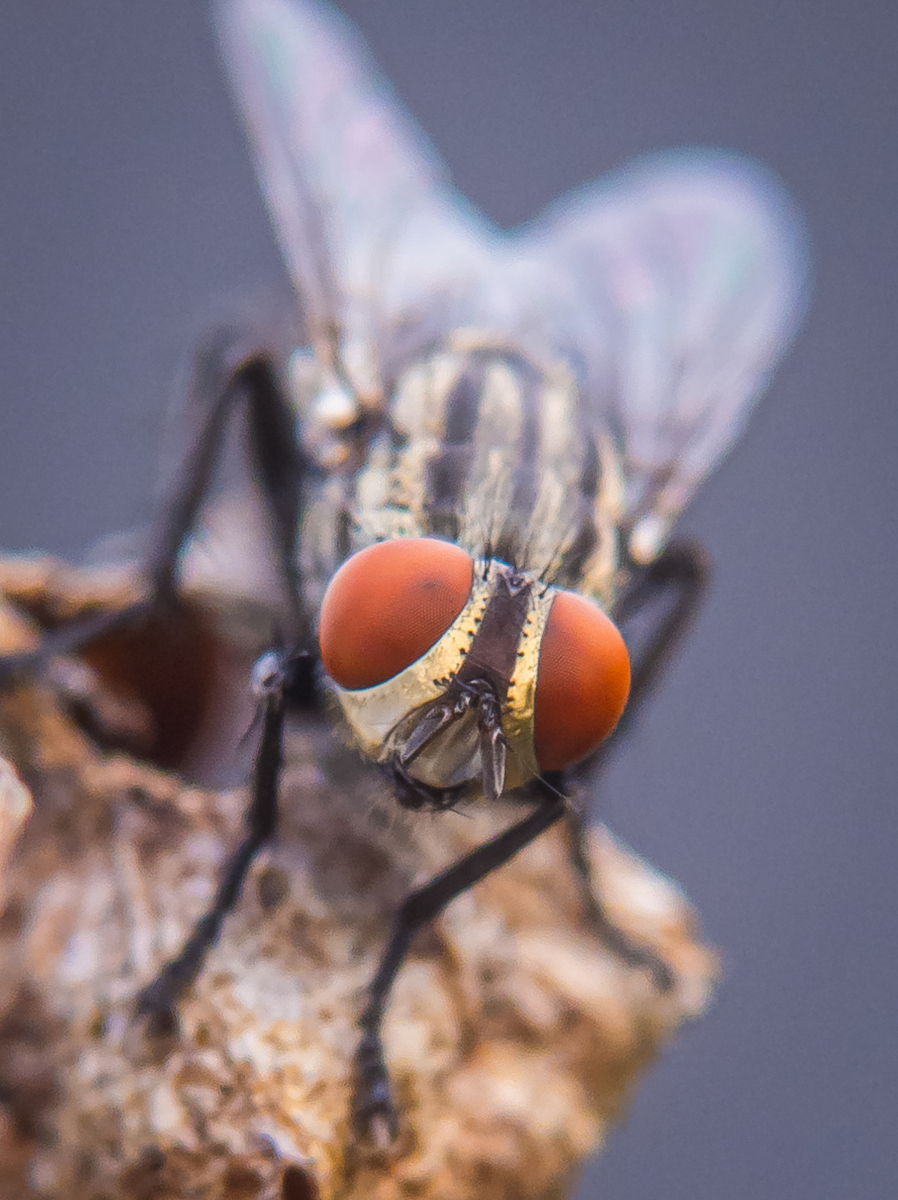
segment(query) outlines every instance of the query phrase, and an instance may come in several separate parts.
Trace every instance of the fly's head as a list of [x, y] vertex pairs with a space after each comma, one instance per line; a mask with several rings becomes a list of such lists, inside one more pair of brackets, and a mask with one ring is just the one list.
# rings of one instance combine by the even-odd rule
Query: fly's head
[[337, 570], [323, 598], [319, 631], [321, 656], [346, 718], [363, 753], [392, 767], [400, 801], [408, 807], [447, 807], [462, 797], [479, 792], [491, 800], [547, 771], [558, 771], [585, 756], [612, 731], [625, 706], [630, 680], [628, 653], [617, 629], [600, 608], [574, 593], [551, 588], [498, 560], [476, 561], [454, 543], [431, 538], [407, 538], [380, 542], [356, 553]]

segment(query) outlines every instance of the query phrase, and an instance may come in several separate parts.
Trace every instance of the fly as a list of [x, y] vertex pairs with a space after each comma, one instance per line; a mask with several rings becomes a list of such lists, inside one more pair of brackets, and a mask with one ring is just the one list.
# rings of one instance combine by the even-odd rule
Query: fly
[[[518, 233], [500, 232], [453, 191], [445, 170], [379, 76], [353, 29], [338, 12], [307, 0], [219, 0], [216, 10], [224, 57], [276, 232], [298, 295], [310, 343], [283, 368], [259, 339], [227, 330], [200, 350], [188, 396], [198, 423], [147, 562], [151, 610], [171, 601], [233, 407], [247, 411], [251, 462], [266, 503], [278, 563], [289, 602], [289, 650], [260, 659], [255, 675], [262, 730], [252, 775], [247, 837], [227, 866], [216, 899], [183, 949], [139, 995], [138, 1011], [166, 1021], [201, 968], [257, 852], [275, 834], [285, 715], [291, 703], [318, 705], [329, 691], [359, 752], [384, 766], [404, 807], [440, 809], [510, 795], [531, 808], [525, 817], [405, 898], [360, 1015], [354, 1116], [359, 1133], [394, 1138], [397, 1128], [380, 1028], [391, 987], [415, 930], [556, 821], [568, 819], [586, 899], [614, 950], [665, 988], [675, 983], [666, 964], [613, 930], [588, 884], [578, 822], [565, 796], [588, 785], [682, 632], [702, 591], [705, 563], [698, 549], [669, 537], [678, 515], [731, 444], [796, 328], [803, 307], [805, 265], [799, 218], [765, 170], [732, 154], [689, 151], [654, 155], [571, 195]], [[655, 616], [632, 661], [619, 628], [647, 610]], [[39, 656], [74, 647], [97, 633], [93, 627], [54, 632]]]

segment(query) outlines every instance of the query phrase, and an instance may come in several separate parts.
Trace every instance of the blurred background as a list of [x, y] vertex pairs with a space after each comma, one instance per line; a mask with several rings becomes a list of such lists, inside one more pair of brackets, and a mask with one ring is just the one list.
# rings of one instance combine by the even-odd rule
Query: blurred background
[[[344, 0], [398, 90], [450, 164], [459, 186], [496, 221], [513, 226], [571, 187], [648, 149], [700, 143], [746, 151], [778, 170], [807, 217], [815, 257], [816, 289], [807, 324], [739, 447], [685, 517], [683, 530], [704, 540], [717, 564], [712, 594], [688, 644], [610, 775], [602, 813], [627, 842], [684, 884], [725, 964], [725, 979], [711, 1015], [687, 1029], [649, 1075], [603, 1156], [586, 1170], [579, 1196], [631, 1200], [892, 1200], [898, 1176], [897, 875], [898, 689], [896, 483], [898, 468], [898, 221], [898, 7], [766, 0], [750, 5], [694, 0], [495, 0], [439, 5], [412, 0]], [[290, 294], [223, 83], [202, 0], [155, 0], [130, 6], [108, 0], [5, 0], [0, 54], [0, 546], [78, 556], [97, 537], [147, 520], [174, 371], [191, 340], [223, 299]]]

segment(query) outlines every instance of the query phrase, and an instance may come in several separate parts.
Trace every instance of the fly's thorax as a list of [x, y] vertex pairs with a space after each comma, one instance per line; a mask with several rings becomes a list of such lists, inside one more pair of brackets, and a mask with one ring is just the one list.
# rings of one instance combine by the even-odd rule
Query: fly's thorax
[[[413, 776], [433, 787], [452, 787], [479, 774], [480, 744], [476, 711], [459, 713], [411, 759], [402, 759], [402, 746], [422, 710], [438, 702], [464, 665], [471, 645], [505, 562], [514, 562], [531, 584], [526, 612], [513, 611], [508, 623], [519, 643], [494, 683], [507, 747], [506, 786], [522, 784], [537, 774], [535, 702], [541, 641], [553, 595], [548, 585], [580, 591], [604, 607], [611, 601], [617, 574], [617, 524], [620, 507], [619, 464], [608, 439], [589, 419], [574, 375], [563, 363], [541, 362], [506, 341], [475, 331], [462, 332], [398, 372], [378, 421], [368, 419], [324, 368], [315, 380], [308, 362], [307, 399], [300, 413], [304, 444], [323, 471], [308, 487], [300, 540], [300, 566], [307, 605], [318, 613], [341, 566], [368, 547], [395, 541], [434, 538], [457, 545], [476, 562], [475, 584], [461, 613], [428, 651], [381, 682], [358, 688], [337, 673], [336, 694], [361, 750], [378, 761], [398, 759]], [[505, 640], [497, 635], [479, 641], [479, 647]], [[402, 622], [401, 604], [386, 623]]]
[[[401, 759], [405, 746], [423, 719], [445, 697], [464, 692], [466, 675], [475, 679], [482, 674], [469, 654], [491, 601], [512, 576], [521, 591], [524, 611], [513, 664], [506, 680], [495, 680], [502, 712], [502, 730], [508, 745], [506, 788], [519, 786], [539, 773], [534, 751], [535, 692], [540, 643], [554, 592], [529, 577], [519, 575], [502, 562], [479, 560], [475, 565], [473, 585], [468, 602], [451, 626], [425, 654], [398, 674], [383, 683], [365, 689], [348, 689], [333, 685], [336, 696], [361, 751], [380, 762]], [[481, 773], [477, 707], [474, 703], [416, 755], [408, 770], [417, 779], [434, 788], [450, 788], [478, 780]]]
[[618, 563], [616, 528], [621, 514], [620, 464], [611, 441], [585, 401], [574, 373], [565, 362], [538, 359], [506, 339], [482, 330], [459, 330], [430, 352], [397, 368], [379, 410], [370, 410], [327, 368], [305, 355], [294, 366], [303, 446], [322, 471], [307, 485], [300, 542], [301, 570], [309, 610], [316, 611], [330, 579], [345, 559], [368, 545], [396, 538], [436, 537], [457, 543], [476, 559], [501, 558], [558, 587], [577, 589], [605, 606], [612, 602]]

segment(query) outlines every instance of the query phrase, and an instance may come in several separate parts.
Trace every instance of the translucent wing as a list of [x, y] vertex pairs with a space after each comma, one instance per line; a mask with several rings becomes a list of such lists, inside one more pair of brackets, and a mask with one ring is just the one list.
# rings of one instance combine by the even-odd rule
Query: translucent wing
[[662, 546], [673, 521], [734, 439], [798, 323], [803, 306], [806, 267], [800, 221], [778, 185], [759, 167], [734, 155], [686, 151], [646, 159], [567, 198], [521, 234], [501, 235], [450, 187], [445, 169], [381, 79], [351, 26], [333, 9], [304, 0], [219, 0], [219, 25], [232, 83], [251, 135], [263, 188], [320, 360], [337, 366], [357, 399], [378, 404], [396, 369], [456, 327], [478, 325], [534, 353], [567, 357], [581, 381], [587, 422], [613, 434], [624, 467], [624, 527], [634, 555], [647, 560]]
[[350, 380], [355, 395], [376, 403], [391, 359], [408, 355], [409, 347], [460, 321], [486, 268], [493, 230], [450, 188], [443, 165], [393, 97], [352, 27], [332, 8], [299, 0], [219, 0], [217, 14], [223, 50], [234, 91], [251, 136], [263, 191], [319, 357], [335, 361]]
[[654, 155], [561, 201], [521, 238], [516, 253], [531, 290], [541, 280], [540, 314], [529, 317], [578, 367], [593, 420], [610, 428], [621, 452], [625, 482], [624, 521], [635, 557], [650, 560], [662, 545], [673, 521], [738, 434], [752, 404], [791, 339], [804, 309], [807, 262], [801, 221], [780, 187], [760, 166], [738, 156], [708, 151], [684, 151]]

